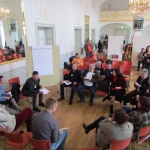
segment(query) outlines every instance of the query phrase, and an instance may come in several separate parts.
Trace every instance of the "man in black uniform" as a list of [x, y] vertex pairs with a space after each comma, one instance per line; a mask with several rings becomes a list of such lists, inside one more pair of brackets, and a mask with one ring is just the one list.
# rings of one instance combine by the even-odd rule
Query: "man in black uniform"
[[43, 88], [44, 87], [40, 85], [40, 81], [38, 72], [36, 71], [34, 71], [31, 78], [27, 79], [22, 89], [22, 91], [23, 95], [28, 96], [29, 96], [33, 97], [32, 101], [33, 105], [33, 111], [40, 112], [41, 110], [36, 106], [36, 102], [37, 94], [39, 94], [39, 106], [45, 107], [44, 103], [42, 101], [43, 97], [43, 93], [40, 91], [38, 90]]
[[[72, 86], [70, 98], [69, 105], [73, 104], [72, 103], [73, 98], [74, 96], [75, 90], [81, 81], [81, 77], [80, 79], [81, 74], [79, 70], [78, 71], [77, 66], [78, 65], [74, 64], [72, 65], [72, 69], [69, 74], [68, 81], [67, 79], [66, 83], [62, 83], [60, 86], [60, 95], [61, 97], [57, 100], [59, 101], [64, 100], [64, 89], [65, 87], [69, 87]], [[71, 83], [69, 85], [65, 84], [67, 83]]]

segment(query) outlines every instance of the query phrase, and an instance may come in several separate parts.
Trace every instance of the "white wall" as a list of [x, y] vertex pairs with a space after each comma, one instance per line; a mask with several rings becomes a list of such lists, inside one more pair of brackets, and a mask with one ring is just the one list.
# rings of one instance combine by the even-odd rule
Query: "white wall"
[[144, 29], [143, 27], [142, 36], [150, 36], [150, 25], [146, 26]]
[[118, 60], [121, 61], [122, 61], [122, 57], [123, 45], [124, 36], [108, 36], [108, 40], [109, 38], [108, 43], [108, 59], [112, 59], [112, 55], [115, 54], [119, 55], [118, 56]]
[[132, 53], [132, 57], [131, 61], [132, 59], [132, 64], [133, 66], [137, 66], [137, 61], [138, 63], [137, 59], [137, 56], [138, 54], [141, 50], [141, 48], [146, 48], [149, 44], [150, 46], [150, 36], [135, 36], [133, 40], [133, 46]]
[[6, 8], [4, 9], [9, 9], [10, 11], [10, 13], [9, 18], [5, 19], [3, 22], [5, 35], [10, 35], [9, 31], [9, 27], [8, 20], [18, 20], [19, 24], [19, 37], [21, 38], [23, 34], [23, 26], [22, 24], [24, 19], [23, 18], [23, 14], [21, 8], [21, 0], [12, 0], [14, 1], [9, 2], [11, 1], [2, 1], [2, 7]]
[[35, 30], [35, 23], [42, 23], [53, 24], [55, 25], [56, 39], [56, 45], [60, 45], [60, 55], [74, 51], [74, 28], [77, 27], [81, 27], [82, 29], [82, 45], [84, 45], [84, 16], [86, 15], [90, 16], [90, 34], [89, 39], [91, 36], [91, 28], [95, 28], [96, 32], [96, 43], [98, 42], [99, 36], [99, 23], [98, 23], [100, 11], [100, 1], [94, 0], [64, 0], [63, 1], [57, 0], [35, 0], [25, 0], [24, 2], [26, 18], [26, 27], [28, 43], [28, 46], [31, 46], [36, 45]]
[[129, 10], [129, 5], [128, 7], [129, 1], [127, 0], [109, 0], [105, 2], [104, 2], [101, 7], [101, 11], [106, 11], [105, 7], [106, 9], [109, 4], [109, 10], [107, 11], [114, 11], [125, 10]]
[[[100, 34], [102, 37], [102, 34], [106, 34], [110, 36], [111, 34], [111, 36], [116, 34], [115, 32], [116, 28], [118, 32], [119, 30], [120, 32], [121, 33], [121, 30], [127, 30], [128, 31], [129, 29], [128, 39], [128, 43], [132, 42], [131, 41], [132, 36], [133, 32], [130, 26], [125, 24], [119, 23], [111, 23], [113, 24], [108, 24], [104, 26], [100, 29]], [[120, 28], [123, 27], [123, 29]], [[119, 35], [121, 36], [122, 34]]]

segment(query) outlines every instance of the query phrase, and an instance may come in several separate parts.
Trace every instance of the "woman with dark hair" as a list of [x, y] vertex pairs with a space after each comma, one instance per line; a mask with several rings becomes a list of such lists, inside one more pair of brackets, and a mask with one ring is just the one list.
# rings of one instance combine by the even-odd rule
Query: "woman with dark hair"
[[121, 103], [123, 99], [124, 93], [125, 95], [125, 90], [126, 84], [125, 77], [121, 74], [119, 69], [114, 69], [112, 73], [112, 76], [109, 77], [104, 80], [106, 80], [110, 81], [110, 95], [109, 93], [110, 99], [110, 115], [114, 114], [113, 113], [113, 109], [114, 101], [117, 100]]
[[93, 129], [97, 128], [96, 132], [97, 130], [96, 138], [97, 146], [103, 149], [107, 149], [107, 145], [109, 144], [111, 140], [124, 140], [130, 137], [132, 137], [131, 136], [133, 129], [133, 125], [131, 123], [127, 122], [128, 118], [126, 113], [125, 110], [121, 109], [117, 109], [114, 114], [112, 118], [109, 118], [107, 119], [104, 117], [103, 116], [98, 119], [89, 125], [87, 125], [83, 124], [83, 129], [84, 127], [85, 131], [86, 134]]
[[139, 98], [138, 105], [138, 110], [134, 111], [130, 113], [129, 113], [128, 117], [128, 121], [132, 123], [134, 127], [135, 138], [135, 140], [137, 136], [136, 136], [140, 128], [143, 127], [150, 126], [150, 98], [148, 98], [144, 96], [143, 96]]

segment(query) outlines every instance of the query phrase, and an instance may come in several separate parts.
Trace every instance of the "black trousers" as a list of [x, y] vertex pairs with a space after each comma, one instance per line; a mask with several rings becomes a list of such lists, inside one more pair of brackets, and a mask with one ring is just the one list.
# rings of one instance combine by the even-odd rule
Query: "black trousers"
[[105, 119], [107, 119], [103, 116], [100, 117], [96, 120], [90, 124], [88, 125], [87, 126], [88, 131], [90, 131], [94, 129], [96, 129], [97, 132], [99, 122]]
[[125, 102], [127, 102], [127, 103], [132, 101], [133, 100], [133, 96], [134, 97], [139, 93], [135, 90], [134, 90], [130, 92], [125, 95]]
[[78, 84], [72, 84], [74, 85], [70, 84], [72, 85], [67, 85], [64, 83], [60, 85], [60, 94], [61, 98], [64, 98], [64, 88], [67, 87], [71, 87], [72, 86], [71, 90], [70, 101], [72, 101], [74, 97], [75, 89], [77, 88]]
[[[36, 108], [36, 101], [38, 93], [32, 93], [28, 91], [22, 91], [23, 95], [33, 97], [32, 100], [33, 108]], [[42, 103], [43, 95], [44, 94], [39, 94], [39, 104]]]

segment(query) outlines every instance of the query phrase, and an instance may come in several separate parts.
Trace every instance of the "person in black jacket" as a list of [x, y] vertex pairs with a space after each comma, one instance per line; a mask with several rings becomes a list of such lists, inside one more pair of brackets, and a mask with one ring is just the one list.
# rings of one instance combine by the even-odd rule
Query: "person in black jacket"
[[140, 97], [149, 89], [149, 85], [148, 80], [149, 80], [148, 73], [148, 69], [144, 68], [143, 68], [141, 72], [141, 75], [139, 76], [134, 84], [134, 85], [136, 89], [132, 91], [127, 94], [126, 95], [124, 99], [124, 104], [125, 106], [127, 102], [133, 103], [132, 102], [137, 95], [137, 97], [141, 96]]
[[98, 46], [98, 52], [101, 53], [102, 47], [101, 39], [100, 41], [99, 39]]
[[44, 87], [40, 85], [40, 81], [38, 72], [37, 71], [33, 71], [32, 77], [26, 80], [25, 84], [23, 86], [22, 91], [23, 95], [28, 96], [29, 96], [33, 97], [32, 101], [33, 107], [33, 111], [40, 112], [41, 110], [36, 106], [36, 102], [37, 94], [39, 94], [39, 106], [45, 107], [45, 105], [42, 101], [43, 97], [43, 93], [40, 91], [38, 90], [43, 88]]
[[57, 100], [60, 101], [65, 99], [64, 96], [64, 88], [67, 87], [72, 87], [71, 92], [69, 104], [70, 106], [72, 103], [72, 101], [74, 96], [75, 90], [81, 81], [81, 77], [80, 79], [81, 74], [79, 70], [77, 69], [77, 65], [75, 64], [72, 65], [72, 70], [70, 71], [68, 80], [65, 82], [69, 82], [67, 83], [71, 82], [69, 85], [66, 85], [66, 83], [62, 83], [60, 86], [60, 95], [61, 97]]

